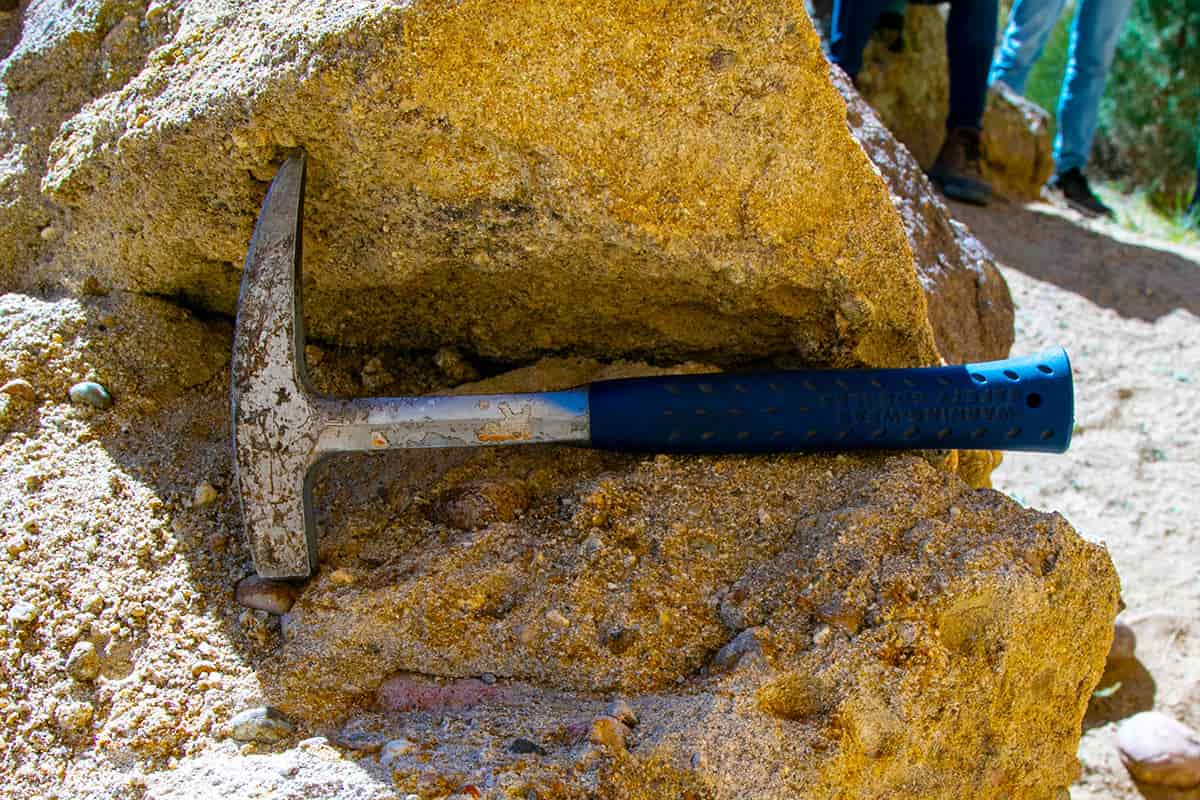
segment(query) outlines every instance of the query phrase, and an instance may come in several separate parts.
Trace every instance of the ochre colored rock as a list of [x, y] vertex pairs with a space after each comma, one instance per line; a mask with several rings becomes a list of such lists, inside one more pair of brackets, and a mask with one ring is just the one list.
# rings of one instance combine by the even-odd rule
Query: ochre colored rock
[[[457, 714], [453, 737], [440, 732], [438, 717], [412, 713], [380, 721], [381, 733], [434, 743], [396, 768], [403, 775], [460, 772], [464, 782], [479, 782], [524, 757], [507, 748], [514, 736], [536, 739], [549, 752], [522, 767], [521, 777], [542, 795], [580, 758], [578, 726], [605, 714], [607, 697], [627, 697], [638, 705], [638, 746], [566, 782], [582, 791], [596, 779], [601, 798], [652, 772], [661, 797], [680, 795], [696, 781], [714, 798], [795, 796], [798, 787], [838, 786], [844, 791], [940, 798], [1052, 797], [1073, 780], [1080, 721], [1103, 666], [1119, 588], [1104, 549], [1081, 540], [1061, 517], [1025, 510], [995, 491], [973, 490], [955, 475], [916, 456], [643, 457], [572, 449], [518, 448], [462, 455], [448, 470], [413, 454], [401, 465], [416, 500], [390, 517], [386, 527], [365, 527], [348, 498], [359, 493], [369, 506], [377, 490], [359, 474], [332, 470], [319, 483], [329, 512], [321, 550], [364, 577], [347, 589], [318, 574], [292, 609], [283, 644], [258, 673], [270, 703], [313, 723], [374, 702], [377, 691], [396, 672], [463, 681], [497, 675], [496, 694]], [[522, 517], [466, 532], [438, 521], [421, 506], [454, 487], [514, 479], [526, 485], [530, 501]], [[727, 643], [752, 627], [763, 657], [711, 662]], [[556, 362], [547, 372], [569, 382], [593, 377]], [[490, 752], [486, 765], [465, 766], [461, 752]], [[543, 389], [536, 367], [520, 374]], [[532, 388], [506, 375], [506, 388]]]
[[[195, 304], [230, 314], [251, 228], [268, 180], [290, 147], [304, 146], [310, 157], [305, 246], [309, 332], [341, 343], [436, 349], [443, 345], [512, 362], [563, 351], [608, 357], [637, 354], [667, 361], [698, 357], [723, 364], [782, 353], [810, 364], [917, 365], [937, 361], [911, 253], [885, 187], [843, 126], [844, 105], [828, 82], [826, 61], [801, 3], [778, 0], [733, 7], [691, 2], [669, 4], [467, 0], [345, 6], [340, 0], [284, 4], [199, 0], [169, 14], [165, 38], [123, 85], [74, 111], [40, 162], [26, 165], [64, 221], [58, 237], [39, 244], [42, 266], [16, 279], [83, 282], [185, 298]], [[50, 77], [35, 86], [16, 83], [10, 104], [59, 91]], [[31, 232], [19, 226], [0, 234], [28, 249]], [[97, 17], [84, 42], [99, 38], [109, 19]]]
[[[906, 9], [903, 52], [893, 52], [885, 41], [873, 40], [864, 53], [864, 65], [858, 79], [862, 92], [889, 130], [907, 147], [920, 164], [927, 168], [934, 161], [944, 136], [949, 87], [945, 41], [945, 23], [940, 7], [911, 5]], [[990, 89], [984, 117], [984, 174], [997, 192], [1019, 199], [1036, 199], [1053, 170], [1052, 144], [1046, 112], [1028, 100], [1001, 88]]]
[[940, 354], [950, 364], [1006, 358], [1014, 339], [1014, 310], [1010, 292], [989, 251], [960, 223], [953, 219], [941, 198], [910, 153], [887, 128], [841, 70], [833, 66], [830, 78], [846, 101], [849, 129], [882, 174], [906, 231], [916, 262], [917, 272], [926, 295], [929, 317]]

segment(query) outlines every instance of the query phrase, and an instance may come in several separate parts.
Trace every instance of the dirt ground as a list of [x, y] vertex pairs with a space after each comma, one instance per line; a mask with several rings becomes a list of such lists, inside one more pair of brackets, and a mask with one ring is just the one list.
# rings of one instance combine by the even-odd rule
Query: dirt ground
[[1106, 544], [1120, 575], [1126, 608], [1118, 619], [1130, 625], [1137, 635], [1137, 661], [1100, 681], [1102, 689], [1120, 686], [1110, 696], [1092, 700], [1080, 749], [1083, 771], [1071, 794], [1074, 800], [1116, 799], [1189, 800], [1200, 797], [1200, 789], [1181, 791], [1134, 785], [1113, 748], [1116, 728], [1121, 719], [1152, 707], [1200, 729], [1200, 480], [1200, 425], [1196, 413], [1200, 389], [1200, 250], [1132, 234], [1111, 223], [1087, 221], [1072, 212], [1044, 204], [1000, 204], [981, 209], [954, 203], [953, 211], [998, 257], [1017, 306], [1015, 355], [1057, 344], [1066, 347], [1072, 358], [1076, 385], [1076, 427], [1071, 451], [1061, 456], [1011, 454], [993, 477], [996, 487], [1037, 508], [1061, 511], [1084, 536]]

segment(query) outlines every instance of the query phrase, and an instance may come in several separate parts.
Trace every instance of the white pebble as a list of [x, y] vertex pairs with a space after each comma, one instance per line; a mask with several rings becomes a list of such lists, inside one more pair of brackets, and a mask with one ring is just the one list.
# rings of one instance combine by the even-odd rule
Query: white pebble
[[69, 391], [69, 398], [73, 403], [90, 405], [101, 410], [111, 408], [113, 401], [110, 394], [101, 384], [90, 381], [83, 381], [72, 386]]
[[8, 613], [7, 618], [10, 625], [15, 628], [24, 628], [33, 624], [36, 620], [40, 610], [30, 602], [19, 600], [13, 604]]

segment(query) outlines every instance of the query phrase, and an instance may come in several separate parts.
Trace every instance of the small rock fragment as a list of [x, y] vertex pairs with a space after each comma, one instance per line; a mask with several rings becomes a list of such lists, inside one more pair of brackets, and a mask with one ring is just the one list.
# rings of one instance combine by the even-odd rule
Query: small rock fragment
[[65, 733], [73, 733], [84, 729], [92, 722], [94, 710], [91, 704], [83, 701], [69, 701], [61, 703], [55, 708], [53, 716], [55, 724], [59, 730]]
[[190, 668], [190, 673], [194, 678], [198, 678], [206, 674], [216, 671], [216, 667], [211, 661], [202, 661], [193, 662]]
[[17, 600], [12, 606], [6, 616], [11, 627], [20, 629], [28, 627], [34, 623], [38, 617], [39, 611], [37, 607], [31, 603], [21, 600]]
[[203, 482], [194, 487], [193, 498], [193, 506], [199, 508], [207, 506], [213, 503], [218, 498], [218, 492], [209, 482]]
[[495, 522], [511, 522], [528, 507], [530, 500], [528, 489], [522, 481], [511, 479], [492, 479], [467, 482], [443, 492], [432, 507], [434, 521], [462, 530], [474, 530], [483, 528]]
[[1137, 714], [1122, 722], [1117, 733], [1117, 747], [1123, 763], [1136, 780], [1146, 783], [1184, 789], [1200, 786], [1200, 734], [1172, 718], [1159, 712], [1150, 711]]
[[280, 615], [287, 613], [295, 602], [297, 590], [289, 583], [266, 579], [251, 575], [240, 581], [236, 588], [236, 599], [239, 604], [248, 608], [265, 611], [271, 614]]
[[102, 410], [110, 408], [113, 403], [110, 393], [100, 384], [89, 380], [74, 384], [69, 390], [69, 399], [76, 404], [86, 404]]
[[570, 627], [571, 623], [570, 619], [556, 609], [552, 609], [545, 613], [546, 620], [552, 624], [559, 627], [564, 628]]
[[1114, 626], [1114, 637], [1107, 658], [1107, 663], [1111, 665], [1133, 659], [1136, 648], [1136, 637], [1131, 627], [1117, 622]]
[[625, 752], [627, 739], [631, 732], [629, 728], [619, 720], [609, 716], [600, 716], [592, 723], [589, 733], [589, 741], [606, 748], [612, 752]]
[[57, 226], [52, 225], [48, 225], [40, 230], [40, 238], [44, 241], [51, 242], [59, 238], [61, 231]]
[[452, 348], [441, 348], [434, 357], [434, 362], [447, 378], [457, 384], [479, 380], [480, 374], [477, 369], [472, 365], [457, 351]]
[[275, 743], [289, 736], [294, 731], [294, 725], [283, 715], [271, 707], [257, 707], [243, 711], [230, 720], [228, 726], [232, 739], [241, 742], [255, 742], [265, 744]]
[[0, 387], [0, 393], [15, 398], [29, 402], [36, 402], [36, 393], [31, 383], [25, 379], [17, 378], [8, 381]]
[[761, 629], [756, 627], [743, 630], [716, 653], [711, 662], [711, 668], [718, 671], [725, 671], [734, 669], [745, 656], [762, 656], [762, 651], [760, 639]]
[[614, 718], [631, 728], [638, 725], [639, 719], [635, 711], [627, 700], [620, 698], [611, 703], [606, 711], [606, 715]]
[[73, 647], [68, 655], [66, 663], [66, 670], [71, 677], [80, 682], [91, 682], [100, 674], [100, 660], [92, 641], [78, 641]]
[[388, 741], [381, 746], [379, 758], [380, 762], [383, 766], [391, 768], [404, 756], [412, 752], [417, 749], [416, 743], [404, 738], [400, 738]]
[[374, 753], [379, 752], [384, 745], [385, 739], [383, 735], [363, 729], [360, 724], [355, 721], [350, 721], [334, 736], [334, 742], [341, 747], [359, 752]]
[[356, 579], [353, 573], [348, 570], [342, 568], [338, 568], [331, 572], [329, 577], [331, 582], [338, 586], [348, 586], [354, 584]]
[[511, 742], [508, 748], [510, 752], [517, 754], [532, 754], [545, 755], [547, 751], [535, 742], [528, 739], [518, 737]]

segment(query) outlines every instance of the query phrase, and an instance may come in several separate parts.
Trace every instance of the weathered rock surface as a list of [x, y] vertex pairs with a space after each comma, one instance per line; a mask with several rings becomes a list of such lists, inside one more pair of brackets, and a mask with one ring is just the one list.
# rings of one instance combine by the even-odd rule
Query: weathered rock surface
[[[265, 184], [288, 148], [302, 144], [311, 154], [305, 240], [310, 325], [315, 335], [347, 342], [430, 348], [451, 345], [510, 361], [562, 350], [604, 356], [637, 353], [661, 359], [703, 356], [722, 363], [787, 351], [813, 363], [919, 364], [936, 359], [910, 253], [884, 187], [840, 123], [844, 113], [803, 6], [782, 0], [732, 10], [686, 2], [650, 12], [640, 4], [425, 2], [399, 4], [198, 0], [159, 17], [166, 38], [122, 84], [71, 114], [40, 159], [30, 155], [23, 169], [41, 183], [43, 198], [70, 218], [52, 242], [29, 243], [33, 228], [5, 228], [9, 248], [38, 248], [42, 265], [22, 280], [81, 281], [177, 297], [228, 313], [233, 307], [241, 262]], [[88, 30], [71, 40], [104, 44], [120, 29], [151, 30], [137, 14], [114, 17], [112, 4], [94, 3], [72, 13]], [[23, 37], [6, 74], [12, 106], [58, 91], [54, 78], [33, 82]], [[52, 3], [35, 6], [26, 27], [56, 14]], [[50, 32], [38, 44], [55, 55], [67, 47]], [[14, 128], [33, 119], [9, 114]]]
[[[858, 78], [862, 92], [889, 130], [906, 146], [921, 165], [928, 167], [934, 160], [944, 137], [949, 87], [945, 46], [945, 24], [940, 7], [911, 5], [906, 10], [903, 52], [894, 52], [883, 42], [875, 39], [864, 52], [864, 66]], [[1047, 112], [1011, 91], [993, 88], [989, 93], [984, 119], [984, 173], [997, 192], [1021, 199], [1036, 199], [1053, 169], [1052, 145]]]
[[1009, 290], [991, 255], [963, 224], [953, 219], [937, 191], [932, 186], [913, 157], [883, 123], [840, 69], [830, 68], [831, 79], [847, 103], [847, 125], [882, 174], [904, 226], [916, 261], [918, 276], [926, 293], [930, 320], [939, 352], [949, 364], [1006, 358], [1013, 341], [1013, 304]]

